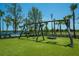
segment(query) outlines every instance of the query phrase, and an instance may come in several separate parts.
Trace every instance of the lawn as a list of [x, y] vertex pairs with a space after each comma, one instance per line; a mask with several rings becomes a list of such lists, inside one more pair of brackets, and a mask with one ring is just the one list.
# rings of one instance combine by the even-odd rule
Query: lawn
[[78, 39], [74, 39], [74, 48], [70, 48], [70, 47], [66, 45], [69, 44], [69, 38], [58, 37], [58, 38], [54, 40], [50, 39], [48, 39], [45, 37], [46, 40], [44, 41], [42, 41], [42, 37], [39, 38], [39, 42], [36, 42], [34, 37], [33, 39], [32, 37], [27, 39], [26, 37], [22, 37], [21, 39], [15, 38], [4, 39], [0, 39], [0, 55], [3, 56], [79, 56], [79, 46], [78, 41], [79, 43]]

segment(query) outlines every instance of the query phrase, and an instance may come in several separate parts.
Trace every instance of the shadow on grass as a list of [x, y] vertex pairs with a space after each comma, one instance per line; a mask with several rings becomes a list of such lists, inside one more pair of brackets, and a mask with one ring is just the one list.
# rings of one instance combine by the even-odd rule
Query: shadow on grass
[[28, 39], [31, 41], [39, 43], [50, 44], [61, 46], [68, 47], [70, 47], [70, 44], [64, 44], [66, 45], [62, 44], [64, 45], [60, 44], [56, 43], [58, 42], [46, 41], [45, 43], [45, 40], [35, 41], [37, 40], [32, 40]]
[[45, 43], [57, 45], [59, 46], [70, 47], [70, 44], [65, 45], [59, 44], [56, 43], [58, 42], [53, 42], [49, 41]]

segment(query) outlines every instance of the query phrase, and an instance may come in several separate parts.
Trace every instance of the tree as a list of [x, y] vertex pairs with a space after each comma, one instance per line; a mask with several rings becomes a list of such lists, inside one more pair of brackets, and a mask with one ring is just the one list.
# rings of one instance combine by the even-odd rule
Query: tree
[[18, 21], [22, 20], [20, 18], [22, 17], [22, 13], [20, 12], [22, 12], [22, 8], [21, 8], [20, 4], [12, 3], [10, 4], [8, 4], [8, 9], [7, 7], [9, 14], [12, 16], [13, 20], [12, 18], [14, 32], [16, 33], [18, 26], [20, 22]]
[[32, 23], [32, 25], [34, 28], [35, 35], [37, 35], [36, 41], [38, 41], [39, 29], [41, 29], [42, 37], [43, 35], [43, 41], [44, 39], [42, 27], [40, 22], [42, 21], [42, 14], [40, 10], [35, 7], [31, 7], [33, 8], [28, 12], [28, 19], [33, 21], [30, 22], [35, 24], [34, 25], [34, 27]]
[[70, 47], [73, 47], [73, 39], [70, 31], [69, 22], [70, 18], [72, 18], [72, 15], [67, 15], [69, 16], [65, 16], [64, 19], [67, 29], [69, 38], [70, 38], [70, 45], [69, 43]]
[[41, 10], [40, 12], [37, 8], [33, 7], [32, 8], [28, 13], [28, 19], [31, 20], [31, 23], [34, 23], [34, 27], [35, 33], [36, 35], [37, 26], [39, 26], [35, 23], [40, 22], [42, 21], [42, 17]]
[[30, 24], [31, 22], [31, 20], [27, 19], [26, 17], [24, 22], [26, 27], [29, 31], [33, 31], [32, 25]]
[[1, 9], [0, 12], [0, 39], [1, 37], [1, 18], [4, 14], [4, 13]]
[[77, 8], [77, 4], [71, 4], [70, 8], [72, 12], [73, 18], [73, 26], [74, 38], [76, 37], [75, 30], [75, 11]]
[[11, 23], [11, 18], [9, 14], [8, 16], [5, 16], [7, 17], [3, 20], [6, 22], [6, 31], [8, 31], [8, 29]]

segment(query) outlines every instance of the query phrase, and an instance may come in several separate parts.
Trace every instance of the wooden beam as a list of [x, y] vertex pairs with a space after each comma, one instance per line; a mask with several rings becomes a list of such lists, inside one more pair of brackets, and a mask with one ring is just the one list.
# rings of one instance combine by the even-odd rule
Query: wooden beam
[[[47, 21], [39, 22], [33, 23], [29, 23], [26, 25], [38, 24], [45, 23], [54, 22], [54, 20], [50, 20], [52, 21]], [[55, 22], [60, 22], [60, 21], [64, 22], [64, 20], [55, 20]]]

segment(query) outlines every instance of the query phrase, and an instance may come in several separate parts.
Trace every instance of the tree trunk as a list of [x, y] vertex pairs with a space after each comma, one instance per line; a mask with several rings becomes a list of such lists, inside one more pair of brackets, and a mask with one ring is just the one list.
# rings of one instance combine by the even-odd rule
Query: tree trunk
[[17, 30], [16, 19], [15, 22], [14, 27], [15, 29], [14, 30], [16, 34]]
[[35, 33], [34, 35], [36, 35], [36, 22], [35, 24], [35, 31], [34, 29]]
[[17, 31], [16, 25], [15, 24], [15, 34]]
[[73, 30], [74, 38], [76, 38], [75, 27], [75, 12], [73, 10]]
[[17, 24], [16, 26], [17, 19], [17, 15], [16, 11], [17, 7], [15, 2], [15, 4], [14, 15], [14, 30], [15, 34], [17, 30]]
[[46, 36], [48, 32], [47, 26], [47, 22], [46, 24]]
[[7, 30], [6, 34], [8, 34], [8, 24], [6, 24], [6, 32]]
[[6, 30], [8, 33], [8, 25], [6, 23], [6, 28], [7, 26]]
[[2, 29], [4, 32], [4, 22], [2, 23], [3, 27], [2, 25]]
[[40, 30], [40, 25], [38, 25], [38, 29], [39, 27], [37, 34], [36, 33], [37, 39], [36, 37], [36, 42], [38, 42], [38, 38]]

